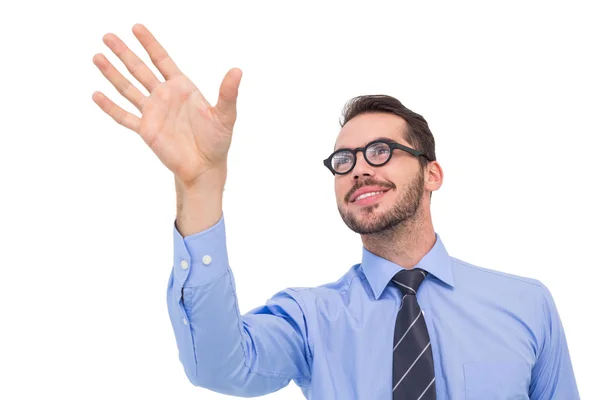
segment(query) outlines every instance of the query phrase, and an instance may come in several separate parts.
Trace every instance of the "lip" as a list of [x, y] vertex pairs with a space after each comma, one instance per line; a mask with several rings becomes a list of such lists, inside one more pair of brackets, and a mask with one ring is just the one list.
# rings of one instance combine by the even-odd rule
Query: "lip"
[[381, 191], [385, 191], [381, 195], [371, 196], [376, 198], [382, 195], [391, 189], [377, 186], [365, 186], [355, 191], [352, 195], [349, 200], [349, 202], [354, 203], [357, 197], [365, 193]]
[[357, 200], [352, 203], [358, 206], [364, 206], [372, 204], [380, 200], [387, 192], [386, 192], [367, 197], [360, 200]]

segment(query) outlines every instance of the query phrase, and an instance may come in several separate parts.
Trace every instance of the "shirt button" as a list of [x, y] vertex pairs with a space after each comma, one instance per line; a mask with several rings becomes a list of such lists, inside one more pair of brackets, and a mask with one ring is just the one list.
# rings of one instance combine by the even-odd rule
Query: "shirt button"
[[202, 260], [205, 265], [209, 265], [211, 263], [212, 259], [210, 255], [205, 255], [202, 259]]
[[188, 325], [188, 323], [186, 319], [184, 317], [183, 320], [184, 325]]
[[186, 260], [182, 260], [180, 264], [182, 269], [184, 269], [184, 270], [188, 269], [189, 265], [187, 261]]

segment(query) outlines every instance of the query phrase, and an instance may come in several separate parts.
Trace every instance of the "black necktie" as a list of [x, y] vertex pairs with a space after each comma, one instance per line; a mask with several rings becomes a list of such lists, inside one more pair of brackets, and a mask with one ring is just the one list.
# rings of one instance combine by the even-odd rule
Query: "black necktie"
[[400, 271], [392, 278], [392, 282], [401, 290], [403, 296], [400, 309], [397, 315], [394, 335], [392, 384], [393, 400], [436, 400], [434, 366], [429, 334], [423, 314], [417, 302], [416, 292], [428, 273], [420, 268], [414, 268]]

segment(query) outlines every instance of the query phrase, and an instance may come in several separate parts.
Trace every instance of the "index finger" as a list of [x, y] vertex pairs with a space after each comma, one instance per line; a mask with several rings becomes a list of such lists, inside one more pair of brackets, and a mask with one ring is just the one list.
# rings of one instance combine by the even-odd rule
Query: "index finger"
[[143, 24], [138, 23], [133, 26], [132, 31], [143, 46], [149, 55], [151, 60], [166, 80], [170, 79], [182, 73], [163, 47]]

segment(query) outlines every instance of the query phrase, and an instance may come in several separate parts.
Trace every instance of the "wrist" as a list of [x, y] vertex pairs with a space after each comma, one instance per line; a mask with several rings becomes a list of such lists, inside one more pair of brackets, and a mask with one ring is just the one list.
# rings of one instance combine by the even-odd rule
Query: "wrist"
[[180, 180], [176, 175], [175, 178], [175, 183], [178, 194], [189, 196], [194, 196], [198, 194], [210, 192], [213, 194], [216, 192], [223, 193], [227, 175], [226, 165], [225, 167], [216, 168], [205, 171], [193, 180], [185, 182]]

